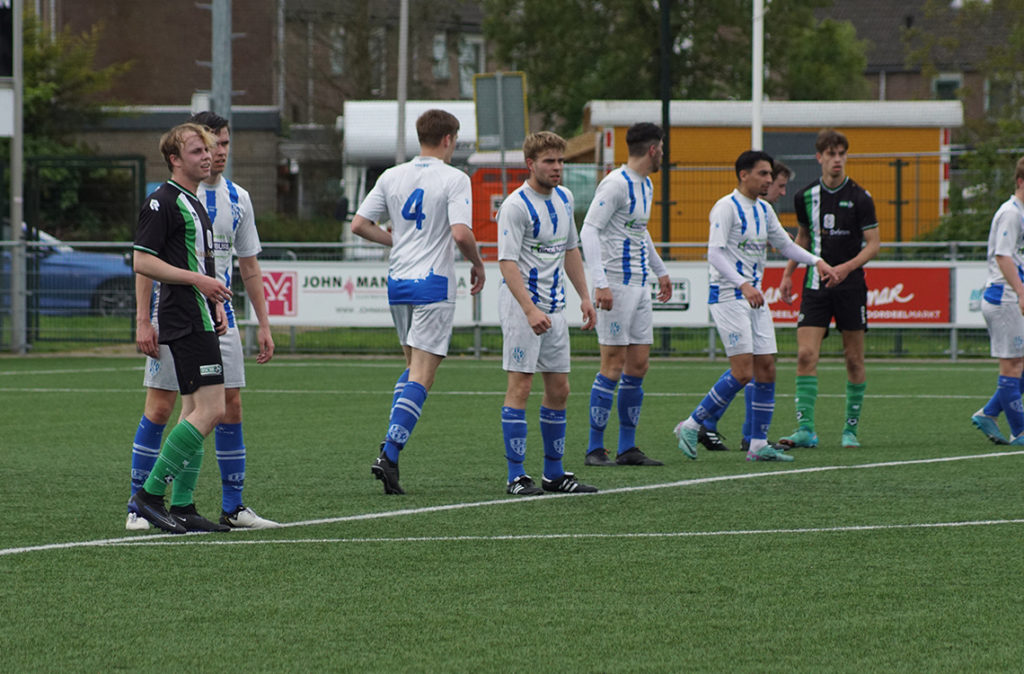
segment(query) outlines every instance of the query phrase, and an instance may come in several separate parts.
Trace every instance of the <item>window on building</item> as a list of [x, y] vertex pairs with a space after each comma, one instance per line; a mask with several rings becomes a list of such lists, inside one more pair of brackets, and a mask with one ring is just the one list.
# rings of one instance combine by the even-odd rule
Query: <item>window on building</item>
[[433, 75], [436, 80], [448, 80], [450, 77], [449, 59], [447, 47], [447, 35], [442, 32], [434, 34], [432, 45]]
[[1024, 90], [1024, 77], [1019, 73], [993, 77], [986, 80], [985, 85], [985, 112], [992, 116], [1000, 116], [1020, 106], [1021, 94]]
[[482, 36], [462, 36], [459, 42], [459, 63], [460, 95], [464, 98], [472, 98], [474, 94], [473, 87], [473, 74], [485, 72], [485, 57], [484, 44]]
[[933, 98], [936, 100], [956, 100], [959, 91], [963, 85], [963, 77], [961, 73], [942, 73], [933, 78], [932, 83]]
[[329, 57], [331, 75], [339, 76], [345, 74], [345, 56], [346, 40], [345, 29], [342, 27], [336, 27], [332, 29], [330, 36], [330, 53]]

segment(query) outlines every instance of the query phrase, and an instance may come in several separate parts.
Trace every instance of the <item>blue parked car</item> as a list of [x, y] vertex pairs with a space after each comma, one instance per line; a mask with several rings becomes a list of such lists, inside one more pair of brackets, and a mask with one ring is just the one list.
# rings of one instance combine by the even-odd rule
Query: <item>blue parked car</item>
[[[129, 253], [119, 254], [73, 248], [47, 233], [38, 231], [39, 245], [28, 245], [26, 257], [28, 294], [27, 303], [29, 311], [49, 315], [81, 315], [134, 316], [134, 274]], [[10, 249], [3, 249], [2, 287], [9, 288]], [[4, 291], [3, 305], [9, 308], [9, 294]]]

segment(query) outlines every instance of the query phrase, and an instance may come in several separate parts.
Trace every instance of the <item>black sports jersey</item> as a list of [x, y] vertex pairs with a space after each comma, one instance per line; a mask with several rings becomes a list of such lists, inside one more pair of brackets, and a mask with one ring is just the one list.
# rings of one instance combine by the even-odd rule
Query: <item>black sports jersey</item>
[[[133, 249], [154, 255], [173, 266], [215, 277], [212, 225], [207, 213], [195, 195], [170, 179], [148, 196], [140, 212]], [[197, 331], [214, 331], [215, 306], [204, 297], [195, 286], [161, 283], [158, 309], [159, 343], [167, 343]]]
[[[864, 246], [864, 231], [878, 227], [873, 199], [870, 194], [847, 176], [837, 189], [829, 189], [822, 183], [820, 178], [796, 194], [794, 200], [796, 213], [800, 226], [807, 228], [810, 234], [809, 250], [834, 266], [848, 261], [856, 256]], [[808, 268], [805, 286], [812, 288], [825, 287], [816, 269]], [[862, 267], [849, 274], [843, 283], [864, 284], [864, 272]]]

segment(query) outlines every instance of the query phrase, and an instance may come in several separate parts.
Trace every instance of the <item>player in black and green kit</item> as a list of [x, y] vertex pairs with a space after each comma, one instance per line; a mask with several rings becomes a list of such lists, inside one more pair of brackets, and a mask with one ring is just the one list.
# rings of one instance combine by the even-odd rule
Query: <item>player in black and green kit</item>
[[[842, 447], [860, 447], [857, 435], [865, 388], [864, 339], [867, 328], [867, 289], [863, 266], [879, 252], [880, 238], [874, 204], [871, 195], [845, 174], [849, 143], [845, 135], [833, 129], [823, 129], [816, 139], [816, 157], [822, 168], [822, 177], [795, 195], [795, 208], [799, 225], [796, 243], [822, 258], [834, 268], [841, 282], [828, 288], [814, 269], [808, 269], [803, 287], [797, 331], [798, 357], [796, 384], [796, 408], [799, 427], [792, 435], [780, 439], [778, 444], [784, 447], [814, 447], [818, 445], [814, 416], [818, 387], [817, 368], [821, 345], [833, 317], [842, 336], [848, 380], [846, 388], [846, 419], [841, 438]], [[787, 264], [780, 287], [782, 298], [789, 303], [793, 297], [793, 273], [797, 265], [792, 261]]]
[[[230, 529], [198, 515], [192, 497], [203, 456], [203, 442], [225, 412], [224, 381], [218, 334], [227, 330], [223, 303], [232, 293], [215, 275], [212, 223], [195, 194], [200, 181], [210, 176], [214, 138], [204, 127], [187, 122], [170, 130], [161, 138], [160, 148], [172, 176], [146, 199], [140, 212], [133, 253], [134, 271], [161, 282], [158, 310], [159, 341], [171, 349], [182, 400], [182, 418], [167, 437], [147, 481], [130, 499], [129, 506], [158, 528], [175, 533], [190, 531], [221, 531]], [[177, 478], [186, 488], [176, 490], [169, 513], [163, 505], [167, 485]]]

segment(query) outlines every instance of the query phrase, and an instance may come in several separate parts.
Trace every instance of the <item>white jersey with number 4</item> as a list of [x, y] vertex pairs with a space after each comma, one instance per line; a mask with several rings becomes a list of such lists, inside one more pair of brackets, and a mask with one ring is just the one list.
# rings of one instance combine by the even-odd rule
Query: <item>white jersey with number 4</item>
[[1019, 278], [1024, 281], [1024, 204], [1012, 195], [997, 211], [992, 220], [988, 242], [987, 257], [988, 277], [983, 297], [988, 303], [996, 305], [1003, 303], [1017, 304], [1016, 293], [1007, 281], [996, 260], [996, 255], [1009, 257], [1013, 263]]
[[390, 304], [423, 304], [455, 300], [454, 244], [450, 229], [453, 224], [472, 225], [472, 192], [470, 178], [463, 172], [437, 158], [420, 156], [385, 171], [360, 206], [357, 214], [376, 223], [391, 220], [393, 243], [390, 258], [388, 288]]

